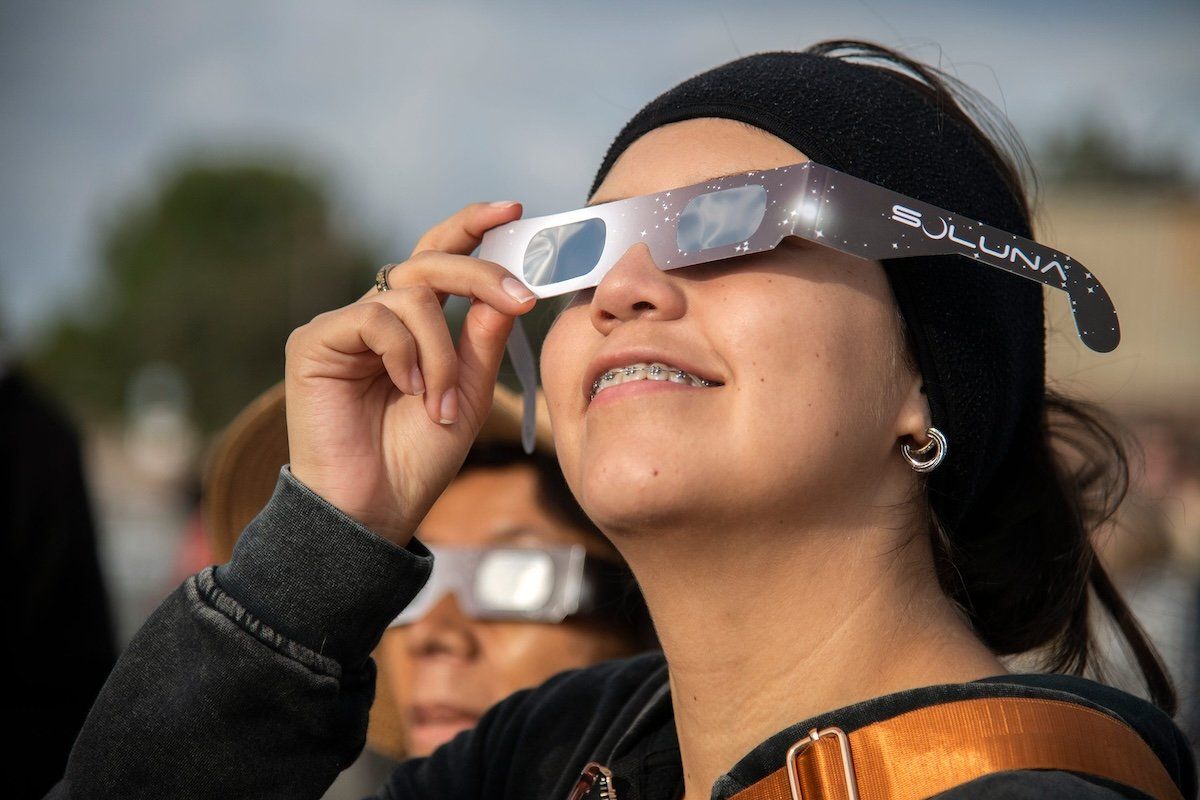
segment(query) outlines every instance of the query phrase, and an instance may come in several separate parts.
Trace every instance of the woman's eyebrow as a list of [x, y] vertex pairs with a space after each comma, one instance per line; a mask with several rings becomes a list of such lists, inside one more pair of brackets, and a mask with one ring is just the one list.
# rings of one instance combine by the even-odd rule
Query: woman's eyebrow
[[658, 191], [635, 195], [629, 195], [622, 197], [616, 197], [590, 202], [585, 205], [585, 208], [605, 203], [628, 199], [632, 197], [638, 197], [651, 195], [660, 193], [663, 191], [671, 191], [677, 188], [684, 188], [716, 179], [733, 173], [724, 173], [716, 175], [712, 175], [704, 177], [697, 177], [684, 183], [681, 183], [674, 187], [670, 187]]
[[[694, 186], [697, 184], [701, 184], [705, 181], [714, 180], [711, 178], [699, 178], [680, 185], [666, 188], [657, 192], [648, 192], [641, 194], [628, 194], [624, 197], [611, 197], [605, 200], [594, 200], [583, 208], [588, 209], [594, 205], [599, 205], [602, 203], [616, 203], [617, 200], [627, 200], [632, 197], [647, 197], [651, 194], [658, 194], [662, 192], [669, 192], [677, 188], [681, 188], [685, 186]], [[715, 178], [720, 178], [720, 175], [715, 175]]]

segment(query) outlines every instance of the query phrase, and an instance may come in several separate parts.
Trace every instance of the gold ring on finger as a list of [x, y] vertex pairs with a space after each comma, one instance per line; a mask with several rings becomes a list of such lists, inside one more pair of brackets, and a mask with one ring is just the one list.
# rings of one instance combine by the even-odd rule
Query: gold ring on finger
[[378, 292], [384, 292], [388, 291], [392, 288], [388, 282], [388, 273], [394, 267], [399, 265], [395, 263], [389, 263], [381, 267], [377, 272], [375, 276], [375, 286]]

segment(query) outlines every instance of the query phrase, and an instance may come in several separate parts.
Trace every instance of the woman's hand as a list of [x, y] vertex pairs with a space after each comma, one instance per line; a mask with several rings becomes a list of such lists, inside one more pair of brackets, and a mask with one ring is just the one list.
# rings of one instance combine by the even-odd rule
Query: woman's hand
[[[520, 217], [521, 204], [472, 204], [428, 231], [420, 240], [409, 260], [390, 269], [388, 280], [393, 290], [381, 293], [374, 288], [353, 304], [320, 315], [291, 333], [286, 346], [286, 410], [292, 475], [332, 504], [383, 537], [405, 546], [427, 511], [457, 473], [491, 407], [496, 376], [514, 317], [533, 308], [533, 294], [498, 264], [470, 257], [485, 230]], [[451, 293], [472, 298], [456, 352], [441, 306]]]

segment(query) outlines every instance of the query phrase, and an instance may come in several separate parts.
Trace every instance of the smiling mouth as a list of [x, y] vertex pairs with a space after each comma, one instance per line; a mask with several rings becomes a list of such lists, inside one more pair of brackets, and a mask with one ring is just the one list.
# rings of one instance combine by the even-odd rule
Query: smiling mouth
[[592, 385], [589, 402], [606, 389], [626, 383], [638, 381], [653, 381], [668, 382], [699, 387], [714, 387], [724, 385], [718, 382], [706, 380], [686, 371], [661, 362], [646, 363], [642, 362], [609, 370], [597, 378]]
[[433, 705], [419, 705], [412, 707], [411, 713], [413, 725], [440, 725], [473, 724], [479, 719], [477, 715], [462, 709], [439, 704]]

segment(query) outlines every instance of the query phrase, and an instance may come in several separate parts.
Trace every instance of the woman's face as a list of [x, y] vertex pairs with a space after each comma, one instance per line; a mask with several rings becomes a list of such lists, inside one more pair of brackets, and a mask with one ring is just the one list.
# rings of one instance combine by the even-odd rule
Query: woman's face
[[[454, 594], [447, 594], [425, 616], [410, 625], [389, 629], [376, 651], [385, 692], [398, 706], [410, 756], [426, 755], [461, 730], [473, 726], [485, 709], [518, 689], [536, 685], [558, 672], [634, 652], [633, 644], [618, 631], [571, 620], [560, 624], [475, 620], [463, 614]], [[527, 464], [468, 469], [450, 484], [415, 533], [425, 544], [470, 547], [583, 545], [591, 554], [612, 559], [618, 557], [606, 542], [559, 520], [544, 509], [537, 497], [538, 480], [535, 468]]]
[[[923, 445], [928, 412], [918, 378], [904, 366], [898, 317], [882, 266], [789, 236], [773, 251], [669, 271], [658, 269], [644, 244], [631, 247], [595, 289], [580, 293], [550, 329], [542, 351], [543, 379], [559, 457], [566, 479], [588, 515], [610, 534], [692, 522], [746, 525], [749, 515], [778, 524], [829, 519], [840, 525], [881, 494], [882, 483], [907, 481], [896, 440], [907, 434]], [[725, 119], [705, 118], [664, 125], [639, 138], [621, 155], [592, 199], [599, 202], [660, 191], [735, 172], [770, 168], [806, 160], [804, 154], [767, 132]], [[683, 368], [722, 385], [706, 387], [643, 380], [605, 389], [589, 402], [590, 387], [598, 370], [656, 361]]]

